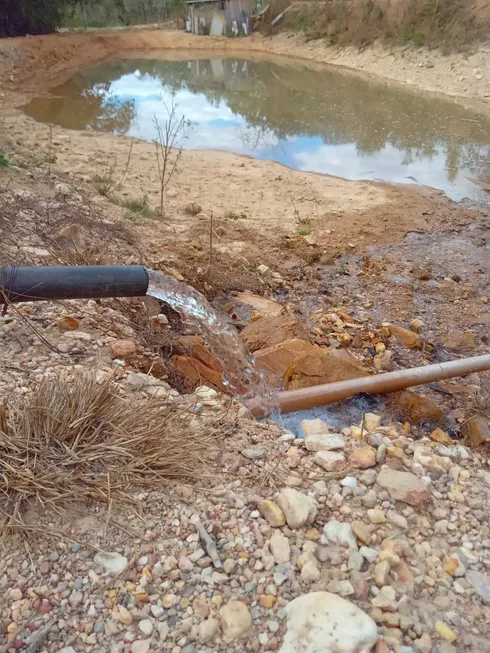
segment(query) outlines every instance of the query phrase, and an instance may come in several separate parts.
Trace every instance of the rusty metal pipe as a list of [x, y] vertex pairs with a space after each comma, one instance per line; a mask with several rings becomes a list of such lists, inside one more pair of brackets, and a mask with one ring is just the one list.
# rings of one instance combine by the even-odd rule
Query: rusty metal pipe
[[392, 392], [414, 386], [426, 384], [436, 381], [465, 375], [490, 369], [490, 354], [479, 356], [388, 373], [372, 376], [368, 376], [339, 382], [280, 392], [278, 398], [281, 413], [287, 413], [326, 405], [352, 397], [360, 393], [378, 394]]

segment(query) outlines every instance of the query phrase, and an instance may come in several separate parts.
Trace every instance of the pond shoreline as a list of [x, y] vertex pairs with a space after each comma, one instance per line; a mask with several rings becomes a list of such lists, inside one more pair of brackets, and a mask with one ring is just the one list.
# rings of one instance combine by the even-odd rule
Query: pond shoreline
[[194, 36], [182, 32], [150, 28], [76, 33], [67, 33], [0, 40], [0, 82], [6, 106], [18, 105], [34, 94], [39, 95], [54, 85], [62, 82], [75, 72], [106, 60], [140, 53], [155, 59], [162, 50], [195, 50], [218, 53], [222, 56], [276, 56], [337, 66], [355, 73], [412, 88], [453, 97], [457, 101], [485, 113], [490, 113], [489, 71], [490, 67], [490, 45], [481, 45], [475, 53], [457, 53], [445, 56], [435, 51], [411, 48], [388, 50], [375, 45], [361, 52], [352, 48], [327, 47], [320, 41], [306, 42], [302, 36], [294, 33], [282, 33], [269, 38], [256, 34], [249, 38], [241, 40]]

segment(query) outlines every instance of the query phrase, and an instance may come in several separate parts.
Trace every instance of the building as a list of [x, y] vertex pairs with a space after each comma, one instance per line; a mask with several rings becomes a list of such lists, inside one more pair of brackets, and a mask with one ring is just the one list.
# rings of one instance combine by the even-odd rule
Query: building
[[187, 0], [189, 12], [187, 23], [187, 29], [194, 34], [203, 35], [220, 36], [224, 35], [233, 36], [241, 36], [250, 34], [252, 19], [252, 0]]

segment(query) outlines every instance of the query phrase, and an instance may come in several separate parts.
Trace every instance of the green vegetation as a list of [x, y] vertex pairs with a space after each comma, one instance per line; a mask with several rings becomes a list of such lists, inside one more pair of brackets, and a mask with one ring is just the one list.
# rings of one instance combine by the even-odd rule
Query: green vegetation
[[62, 26], [73, 28], [98, 28], [111, 26], [141, 24], [165, 21], [171, 18], [184, 18], [186, 13], [185, 0], [0, 0], [0, 38], [20, 35], [50, 33]]
[[137, 216], [148, 218], [153, 217], [153, 212], [149, 204], [149, 200], [147, 195], [143, 195], [142, 197], [136, 198], [131, 198], [120, 202], [120, 205], [129, 210], [133, 214]]
[[5, 166], [10, 167], [12, 164], [8, 158], [4, 154], [0, 152], [0, 166]]
[[410, 44], [432, 48], [439, 48], [444, 52], [463, 50], [469, 46], [485, 38], [488, 33], [489, 23], [477, 17], [471, 10], [465, 0], [409, 0], [396, 6], [369, 0], [332, 0], [316, 8], [307, 7], [289, 17], [289, 26], [303, 32], [308, 39], [326, 39], [330, 45], [350, 45], [361, 48], [368, 46], [377, 41], [387, 44], [398, 45]]

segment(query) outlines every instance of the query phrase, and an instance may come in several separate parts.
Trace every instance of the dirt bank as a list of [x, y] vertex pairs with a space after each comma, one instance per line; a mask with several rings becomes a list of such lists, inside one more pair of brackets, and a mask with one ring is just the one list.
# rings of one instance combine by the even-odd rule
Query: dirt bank
[[197, 50], [217, 52], [221, 54], [240, 52], [249, 55], [278, 55], [335, 65], [413, 87], [479, 102], [482, 110], [490, 110], [489, 72], [490, 68], [490, 46], [481, 47], [473, 54], [454, 54], [447, 56], [421, 49], [408, 48], [389, 50], [374, 46], [362, 52], [352, 49], [327, 47], [320, 41], [307, 42], [297, 34], [284, 33], [268, 38], [257, 34], [247, 39], [233, 39], [198, 37], [181, 32], [150, 29], [71, 33], [0, 40], [0, 84], [3, 92], [7, 91], [6, 103], [20, 100], [19, 92], [30, 94], [37, 93], [62, 80], [76, 70], [103, 60], [137, 51], [148, 56], [150, 51], [159, 52], [163, 50]]

